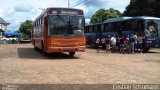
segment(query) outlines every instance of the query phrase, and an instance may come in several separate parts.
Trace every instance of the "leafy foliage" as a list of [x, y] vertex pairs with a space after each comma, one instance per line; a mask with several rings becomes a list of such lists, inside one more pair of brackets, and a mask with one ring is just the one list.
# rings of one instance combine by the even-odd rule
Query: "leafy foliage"
[[123, 16], [151, 16], [160, 17], [160, 10], [159, 12], [160, 4], [160, 0], [131, 0], [130, 4], [127, 6], [125, 11], [124, 12]]
[[159, 11], [160, 7], [160, 0], [155, 0], [154, 10], [154, 14], [156, 15], [153, 16], [160, 17], [160, 9]]
[[22, 37], [27, 38], [27, 37], [31, 37], [32, 26], [32, 22], [34, 21], [28, 20], [27, 20], [23, 23], [22, 23], [19, 29], [20, 32], [22, 32]]
[[120, 16], [122, 14], [117, 10], [115, 10], [112, 8], [108, 9], [104, 10], [106, 9], [100, 9], [97, 11], [96, 12], [92, 17], [91, 19], [91, 23], [96, 23], [103, 22], [105, 20], [112, 18], [116, 18]]

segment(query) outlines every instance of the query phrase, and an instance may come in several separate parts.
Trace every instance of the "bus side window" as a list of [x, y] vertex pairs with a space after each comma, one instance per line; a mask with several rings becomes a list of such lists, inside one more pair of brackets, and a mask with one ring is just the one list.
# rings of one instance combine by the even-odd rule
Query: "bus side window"
[[104, 32], [105, 31], [104, 28], [104, 24], [100, 25], [101, 27], [101, 31]]
[[97, 34], [98, 29], [97, 31], [98, 26], [96, 24], [94, 27], [94, 32], [96, 32]]
[[105, 32], [109, 31], [108, 30], [107, 24], [105, 24], [104, 27]]
[[92, 26], [89, 26], [89, 32], [92, 33], [93, 29], [92, 31]]

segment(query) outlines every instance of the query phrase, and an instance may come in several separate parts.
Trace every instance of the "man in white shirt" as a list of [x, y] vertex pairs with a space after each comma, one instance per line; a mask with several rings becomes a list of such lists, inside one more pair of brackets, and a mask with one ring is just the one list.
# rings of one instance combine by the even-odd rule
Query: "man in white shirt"
[[96, 41], [96, 45], [97, 51], [99, 54], [99, 50], [100, 38], [97, 38]]
[[115, 53], [116, 41], [116, 40], [115, 36], [112, 36], [111, 39], [111, 50], [114, 54]]

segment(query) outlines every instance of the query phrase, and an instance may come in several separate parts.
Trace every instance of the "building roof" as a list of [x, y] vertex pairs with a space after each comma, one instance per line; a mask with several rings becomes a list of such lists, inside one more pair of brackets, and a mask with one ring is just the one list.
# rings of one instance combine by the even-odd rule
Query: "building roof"
[[0, 23], [5, 23], [6, 21], [0, 17]]
[[15, 32], [4, 32], [4, 34], [3, 32], [4, 36], [10, 36], [14, 35], [18, 36], [22, 34], [23, 33]]
[[0, 24], [8, 25], [11, 24], [7, 22], [2, 18], [0, 17]]
[[4, 30], [0, 29], [0, 32], [4, 32]]

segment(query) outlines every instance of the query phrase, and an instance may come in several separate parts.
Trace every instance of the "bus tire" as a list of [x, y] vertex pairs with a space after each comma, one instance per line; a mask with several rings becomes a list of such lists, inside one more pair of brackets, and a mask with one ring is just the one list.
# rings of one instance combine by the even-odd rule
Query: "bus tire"
[[146, 53], [148, 52], [150, 48], [147, 48], [143, 49], [143, 52]]
[[48, 56], [46, 55], [49, 53], [45, 52], [43, 42], [41, 42], [41, 53], [46, 56]]
[[69, 52], [70, 57], [71, 56], [74, 56], [75, 54], [75, 52]]
[[33, 47], [34, 45], [34, 50], [38, 50], [39, 49], [35, 46], [35, 42], [34, 40], [34, 44]]

